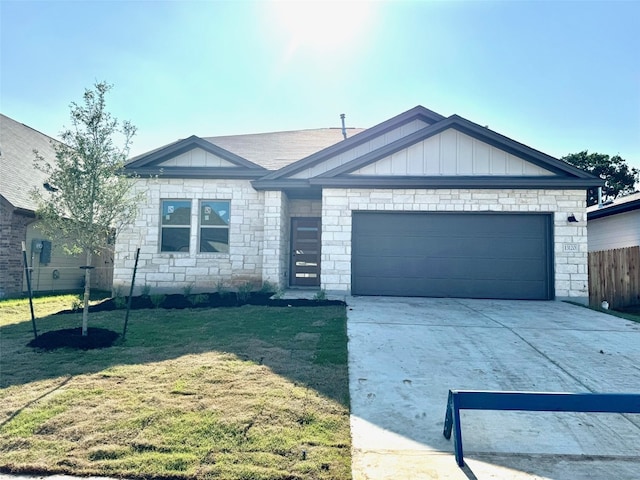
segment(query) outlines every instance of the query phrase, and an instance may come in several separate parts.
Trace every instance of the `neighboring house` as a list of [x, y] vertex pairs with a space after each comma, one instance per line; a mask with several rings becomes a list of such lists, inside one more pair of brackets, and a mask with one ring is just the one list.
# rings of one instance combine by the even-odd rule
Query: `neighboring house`
[[238, 286], [246, 282], [270, 282], [280, 287], [312, 287], [357, 295], [384, 295], [525, 299], [571, 298], [587, 301], [587, 246], [585, 189], [603, 184], [601, 179], [456, 115], [445, 117], [419, 106], [364, 131], [352, 132], [343, 140], [340, 128], [206, 138], [191, 136], [131, 160], [126, 168], [138, 176], [136, 188], [148, 194], [134, 225], [119, 236], [116, 248], [114, 287], [126, 288], [131, 282], [136, 247], [142, 248], [135, 284], [162, 292], [188, 287], [214, 291], [217, 285]]
[[[35, 188], [43, 189], [47, 178], [45, 174], [33, 167], [35, 149], [48, 161], [55, 161], [55, 153], [52, 143], [57, 141], [0, 113], [0, 297], [19, 295], [27, 290], [27, 283], [24, 274], [22, 242], [25, 242], [29, 266], [33, 268], [31, 277], [33, 291], [60, 291], [77, 289], [82, 286], [84, 274], [79, 267], [84, 265], [83, 256], [67, 256], [58, 245], [43, 236], [37, 228], [35, 213], [37, 206], [29, 194]], [[110, 289], [110, 281], [102, 286]], [[97, 263], [104, 263], [104, 258], [100, 258]]]
[[595, 205], [587, 208], [588, 230], [588, 252], [616, 249], [636, 246], [640, 246], [640, 192], [618, 198], [601, 206]]

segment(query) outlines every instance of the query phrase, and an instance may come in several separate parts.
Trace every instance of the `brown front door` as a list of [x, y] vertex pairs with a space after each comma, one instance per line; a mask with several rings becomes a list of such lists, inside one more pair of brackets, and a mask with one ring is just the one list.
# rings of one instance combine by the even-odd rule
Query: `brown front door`
[[292, 286], [320, 286], [320, 262], [321, 230], [321, 218], [311, 218], [293, 217], [291, 220], [291, 273], [290, 282]]

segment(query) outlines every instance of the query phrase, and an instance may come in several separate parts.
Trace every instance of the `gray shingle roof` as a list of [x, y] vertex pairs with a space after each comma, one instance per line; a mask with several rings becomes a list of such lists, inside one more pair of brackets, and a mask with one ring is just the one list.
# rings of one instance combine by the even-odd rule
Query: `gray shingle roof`
[[47, 160], [51, 162], [55, 160], [55, 152], [51, 143], [57, 141], [50, 137], [10, 118], [0, 113], [0, 194], [16, 208], [34, 211], [37, 206], [30, 197], [30, 192], [34, 187], [41, 188], [47, 178], [45, 174], [34, 168], [33, 164], [35, 156], [32, 150], [36, 149]]
[[587, 208], [587, 218], [590, 220], [626, 212], [640, 209], [640, 192], [635, 192], [635, 193], [627, 195], [623, 197], [619, 197], [611, 201], [606, 203], [600, 208], [596, 204]]
[[[212, 137], [204, 137], [203, 139], [240, 156], [269, 170], [276, 170], [308, 156], [343, 140], [341, 128], [321, 128], [304, 130]], [[351, 137], [365, 130], [361, 128], [347, 128], [347, 136]]]

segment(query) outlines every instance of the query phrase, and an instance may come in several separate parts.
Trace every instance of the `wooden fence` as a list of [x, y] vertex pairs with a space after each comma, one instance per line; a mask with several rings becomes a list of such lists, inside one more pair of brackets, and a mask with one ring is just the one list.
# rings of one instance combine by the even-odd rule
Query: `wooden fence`
[[589, 297], [591, 306], [600, 306], [602, 302], [606, 300], [611, 308], [622, 308], [632, 305], [640, 305], [640, 246], [610, 250], [593, 252], [588, 253], [589, 283]]
[[114, 250], [113, 245], [110, 245], [101, 249], [101, 255], [93, 255], [93, 265], [95, 268], [92, 274], [92, 288], [108, 291], [112, 291], [114, 268]]

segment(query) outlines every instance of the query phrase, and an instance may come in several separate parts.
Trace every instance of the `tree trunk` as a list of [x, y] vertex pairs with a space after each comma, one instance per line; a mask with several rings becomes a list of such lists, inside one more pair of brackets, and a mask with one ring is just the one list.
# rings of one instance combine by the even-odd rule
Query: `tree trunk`
[[90, 268], [92, 261], [92, 252], [89, 250], [87, 250], [86, 255], [85, 281], [84, 292], [84, 303], [82, 321], [82, 336], [88, 336], [88, 317], [89, 309], [90, 287], [91, 268]]

